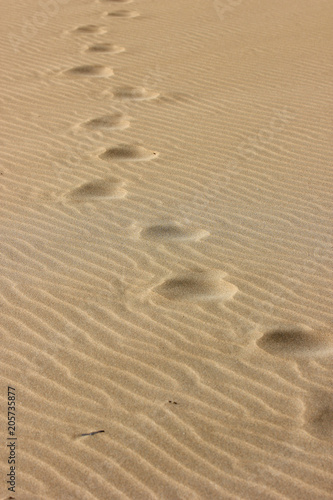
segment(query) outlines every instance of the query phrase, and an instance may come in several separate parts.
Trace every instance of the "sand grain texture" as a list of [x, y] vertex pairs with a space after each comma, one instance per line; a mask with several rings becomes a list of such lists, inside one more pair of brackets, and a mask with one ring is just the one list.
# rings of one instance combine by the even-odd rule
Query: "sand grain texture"
[[1, 460], [1, 498], [8, 498], [6, 437], [7, 386], [15, 387], [17, 395], [17, 500], [209, 499], [332, 500], [332, 334], [331, 158], [332, 3], [323, 1], [234, 2], [214, 0], [120, 0], [1, 1], [2, 76], [0, 97], [1, 157], [1, 294], [0, 298], [2, 435]]

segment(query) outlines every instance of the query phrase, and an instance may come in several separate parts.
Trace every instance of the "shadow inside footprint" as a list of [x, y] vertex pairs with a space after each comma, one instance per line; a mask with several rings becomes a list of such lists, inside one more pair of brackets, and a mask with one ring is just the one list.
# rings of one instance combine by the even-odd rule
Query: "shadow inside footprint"
[[316, 390], [311, 390], [305, 401], [304, 424], [305, 429], [312, 435], [320, 439], [329, 440], [333, 439], [333, 402], [332, 393], [328, 391], [318, 389]]
[[292, 357], [295, 356], [305, 356], [324, 352], [329, 348], [329, 344], [325, 338], [321, 335], [312, 333], [298, 329], [285, 329], [281, 328], [270, 331], [266, 333], [257, 341], [257, 345], [262, 349], [271, 354], [276, 355]]
[[98, 43], [88, 47], [87, 52], [107, 52], [113, 54], [115, 54], [120, 53], [125, 51], [125, 48], [114, 44], [108, 43]]
[[103, 198], [120, 198], [125, 196], [126, 192], [120, 187], [124, 184], [117, 179], [110, 177], [109, 178], [99, 179], [87, 182], [76, 188], [70, 192], [69, 197], [70, 199], [78, 201], [84, 201], [95, 200]]
[[95, 33], [99, 34], [104, 31], [104, 28], [97, 25], [89, 24], [91, 25], [86, 25], [78, 27], [74, 30], [72, 30], [76, 33], [84, 33], [91, 34]]
[[139, 12], [135, 11], [121, 10], [117, 10], [119, 11], [116, 11], [108, 13], [108, 16], [114, 17], [125, 18], [134, 18], [140, 16]]
[[310, 426], [314, 429], [316, 435], [325, 438], [328, 436], [332, 437], [333, 423], [333, 406], [331, 401], [331, 404], [322, 407], [318, 409], [316, 414], [314, 414], [309, 422]]
[[153, 159], [158, 157], [158, 153], [140, 146], [134, 145], [119, 145], [121, 146], [111, 148], [107, 150], [102, 154], [100, 156], [101, 159], [108, 161], [116, 160], [144, 161]]
[[167, 224], [160, 224], [151, 226], [146, 228], [142, 230], [140, 234], [142, 238], [146, 239], [163, 240], [197, 240], [210, 234], [206, 231], [196, 231], [184, 228], [174, 223], [169, 223]]
[[64, 73], [69, 76], [74, 76], [74, 77], [78, 76], [97, 77], [107, 77], [113, 75], [113, 70], [110, 68], [106, 67], [102, 65], [83, 65], [81, 66], [75, 67], [65, 71]]
[[158, 92], [150, 91], [142, 87], [131, 87], [127, 86], [116, 90], [114, 94], [116, 98], [124, 100], [148, 100], [157, 98], [160, 94]]
[[194, 272], [187, 275], [183, 275], [167, 280], [162, 284], [155, 288], [155, 291], [169, 300], [205, 301], [213, 300], [224, 301], [231, 299], [237, 292], [238, 288], [234, 285], [222, 279], [223, 273], [222, 274], [218, 272]]
[[84, 123], [83, 126], [90, 129], [100, 129], [104, 128], [113, 129], [119, 129], [121, 130], [130, 127], [130, 121], [126, 120], [123, 114], [119, 113], [115, 113], [111, 115], [106, 115], [96, 118], [90, 120]]
[[170, 225], [158, 225], [149, 227], [143, 230], [141, 234], [143, 238], [164, 239], [175, 239], [184, 238], [186, 232], [178, 226], [169, 224]]

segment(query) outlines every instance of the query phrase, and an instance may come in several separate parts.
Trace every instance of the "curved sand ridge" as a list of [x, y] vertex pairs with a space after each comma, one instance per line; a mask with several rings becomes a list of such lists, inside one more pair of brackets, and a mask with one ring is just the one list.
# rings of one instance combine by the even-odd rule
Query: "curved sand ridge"
[[[332, 333], [330, 214], [331, 174], [329, 51], [331, 4], [272, 2], [264, 10], [259, 2], [199, 2], [180, 1], [136, 2], [139, 18], [104, 17], [104, 11], [127, 3], [72, 0], [45, 14], [50, 3], [33, 0], [20, 3], [20, 18], [9, 3], [3, 11], [3, 77], [1, 85], [1, 265], [0, 279], [1, 379], [16, 388], [18, 439], [17, 498], [49, 500], [68, 499], [217, 499], [330, 500], [332, 496], [332, 392], [331, 349]], [[102, 77], [109, 65], [116, 67], [113, 78], [90, 78], [91, 71], [57, 77], [62, 68], [100, 67]], [[6, 460], [1, 464], [3, 477], [9, 472]], [[113, 58], [114, 46], [126, 49]], [[9, 497], [3, 482], [2, 497]], [[123, 126], [132, 117], [131, 127]]]

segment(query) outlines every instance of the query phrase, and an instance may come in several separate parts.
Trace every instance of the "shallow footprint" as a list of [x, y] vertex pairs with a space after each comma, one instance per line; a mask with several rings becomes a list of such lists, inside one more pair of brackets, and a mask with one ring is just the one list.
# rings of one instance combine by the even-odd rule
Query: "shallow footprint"
[[75, 67], [65, 71], [64, 70], [64, 74], [75, 77], [108, 77], [114, 74], [112, 69], [108, 67], [101, 65], [83, 65], [81, 66]]
[[162, 284], [156, 287], [155, 291], [166, 298], [170, 300], [203, 301], [208, 301], [212, 300], [225, 301], [230, 299], [237, 293], [238, 289], [236, 286], [224, 280], [225, 273], [214, 271], [207, 272], [204, 271], [200, 272], [193, 272], [175, 277], [166, 281]]
[[324, 355], [332, 351], [332, 346], [329, 337], [321, 333], [316, 334], [308, 331], [297, 328], [279, 328], [266, 332], [257, 342], [258, 346], [265, 351], [273, 355], [288, 357], [297, 357], [299, 356], [306, 357], [314, 355]]
[[148, 100], [157, 98], [160, 94], [157, 92], [147, 90], [143, 87], [125, 87], [118, 89], [114, 94], [115, 97], [122, 100]]
[[140, 16], [140, 13], [136, 11], [120, 10], [118, 11], [116, 11], [108, 13], [107, 15], [112, 17], [129, 18], [134, 18]]
[[162, 240], [175, 240], [179, 241], [194, 240], [200, 240], [201, 238], [209, 236], [209, 232], [202, 230], [192, 230], [188, 228], [182, 226], [176, 223], [163, 223], [150, 226], [145, 228], [141, 231], [140, 236], [145, 239]]
[[115, 178], [109, 177], [110, 178], [99, 179], [87, 182], [76, 188], [70, 192], [68, 197], [73, 200], [80, 201], [85, 201], [96, 200], [106, 198], [122, 198], [126, 195], [126, 191], [121, 187], [124, 183]]
[[120, 53], [125, 51], [125, 48], [114, 44], [108, 43], [98, 43], [93, 45], [92, 45], [85, 50], [88, 52], [95, 52], [93, 53], [100, 52], [107, 52], [113, 54], [115, 54]]
[[127, 145], [121, 145], [108, 149], [103, 153], [100, 156], [101, 159], [108, 161], [116, 160], [117, 161], [121, 160], [128, 161], [141, 161], [150, 160], [158, 157], [159, 153], [147, 149], [141, 146], [133, 145]]
[[73, 30], [74, 33], [93, 34], [101, 34], [106, 32], [106, 29], [103, 27], [96, 25], [91, 24], [87, 25], [81, 26]]
[[82, 124], [85, 128], [94, 129], [103, 129], [105, 128], [109, 129], [122, 130], [127, 128], [130, 126], [130, 122], [126, 119], [124, 115], [120, 113], [115, 113], [111, 115], [106, 115], [96, 118], [90, 120]]

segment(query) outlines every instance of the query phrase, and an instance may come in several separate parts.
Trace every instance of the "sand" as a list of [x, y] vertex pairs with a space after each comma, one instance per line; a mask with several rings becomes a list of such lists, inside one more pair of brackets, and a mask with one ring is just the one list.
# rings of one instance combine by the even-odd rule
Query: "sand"
[[[10, 3], [2, 1], [0, 124], [1, 128], [1, 400], [2, 404], [1, 499], [32, 500], [162, 499], [169, 500], [224, 499], [332, 499], [332, 431], [333, 423], [332, 372], [331, 187], [332, 3], [324, 0], [264, 2], [260, 0], [20, 0]], [[15, 492], [8, 490], [7, 385], [15, 389]]]

